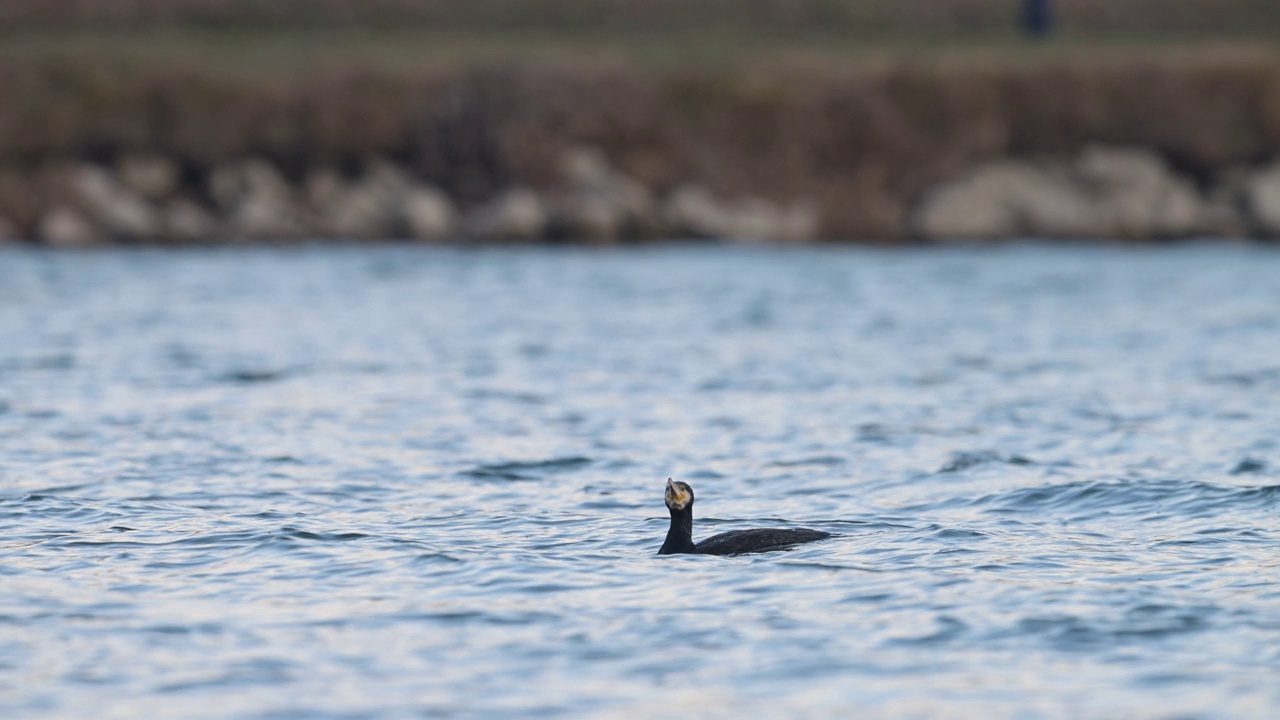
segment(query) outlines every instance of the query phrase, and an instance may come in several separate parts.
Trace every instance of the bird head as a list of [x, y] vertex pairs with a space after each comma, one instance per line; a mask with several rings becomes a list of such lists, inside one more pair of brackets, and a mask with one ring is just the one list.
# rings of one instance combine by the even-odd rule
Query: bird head
[[678, 481], [674, 481], [669, 478], [667, 482], [665, 496], [665, 501], [668, 508], [673, 511], [682, 511], [691, 506], [694, 501], [694, 494], [691, 486], [686, 483]]

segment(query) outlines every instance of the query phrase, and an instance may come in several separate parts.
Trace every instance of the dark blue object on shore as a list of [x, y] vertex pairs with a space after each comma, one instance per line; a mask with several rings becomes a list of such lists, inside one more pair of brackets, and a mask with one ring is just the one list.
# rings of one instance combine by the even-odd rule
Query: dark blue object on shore
[[1044, 38], [1052, 34], [1054, 22], [1052, 8], [1052, 0], [1023, 0], [1022, 6], [1021, 25], [1024, 32], [1031, 37]]

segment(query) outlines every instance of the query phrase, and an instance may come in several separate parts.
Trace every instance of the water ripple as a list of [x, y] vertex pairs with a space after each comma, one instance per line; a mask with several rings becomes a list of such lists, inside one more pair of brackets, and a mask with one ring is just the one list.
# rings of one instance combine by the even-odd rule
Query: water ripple
[[[670, 247], [642, 250], [314, 248], [58, 253], [0, 250], [0, 586], [0, 717], [766, 717], [1271, 717], [1280, 713], [1280, 501], [1277, 378], [1280, 254], [1248, 247], [931, 249], [927, 252]], [[813, 526], [836, 536], [786, 552], [729, 557], [655, 555], [669, 522], [661, 489], [669, 476], [697, 487], [695, 537], [751, 527]]]

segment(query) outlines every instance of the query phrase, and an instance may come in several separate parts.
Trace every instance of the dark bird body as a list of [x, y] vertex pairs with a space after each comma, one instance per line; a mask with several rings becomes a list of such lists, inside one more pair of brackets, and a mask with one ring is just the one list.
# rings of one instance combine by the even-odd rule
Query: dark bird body
[[764, 528], [732, 531], [716, 535], [697, 543], [693, 543], [692, 536], [694, 494], [688, 483], [669, 481], [666, 490], [666, 503], [671, 516], [671, 524], [665, 541], [657, 554], [690, 554], [729, 555], [777, 550], [830, 537], [830, 533], [805, 528], [789, 529]]

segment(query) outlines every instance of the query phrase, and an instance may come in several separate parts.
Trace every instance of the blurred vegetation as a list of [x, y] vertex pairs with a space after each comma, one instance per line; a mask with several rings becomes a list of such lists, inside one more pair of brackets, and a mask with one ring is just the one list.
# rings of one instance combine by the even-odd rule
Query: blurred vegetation
[[[1019, 0], [0, 0], [0, 22], [11, 29], [123, 26], [196, 26], [226, 28], [265, 27], [416, 27], [466, 32], [503, 31], [592, 34], [686, 33], [691, 27], [757, 35], [798, 34], [864, 38], [886, 33], [905, 36], [918, 32], [1000, 32], [1012, 27]], [[1128, 35], [1238, 35], [1258, 37], [1280, 31], [1280, 5], [1271, 0], [1055, 0], [1056, 14], [1066, 33]]]
[[1016, 32], [1016, 0], [0, 0], [0, 164], [33, 168], [56, 157], [108, 160], [122, 152], [145, 149], [174, 157], [195, 178], [218, 163], [249, 155], [266, 156], [296, 178], [313, 166], [353, 164], [374, 155], [401, 161], [466, 204], [515, 184], [546, 186], [560, 150], [575, 143], [598, 147], [623, 170], [658, 190], [694, 180], [726, 193], [816, 199], [834, 233], [888, 237], [900, 234], [905, 210], [921, 191], [984, 160], [1013, 156], [1068, 155], [1091, 143], [1147, 147], [1204, 182], [1230, 166], [1272, 158], [1280, 144], [1280, 3], [1273, 0], [1057, 0], [1061, 32], [1046, 44], [1023, 39]]
[[390, 157], [466, 204], [513, 186], [548, 187], [563, 149], [581, 145], [598, 148], [622, 170], [659, 191], [695, 181], [731, 196], [754, 194], [779, 200], [810, 199], [822, 206], [829, 231], [850, 237], [900, 236], [907, 207], [919, 193], [984, 161], [1013, 156], [1067, 157], [1092, 144], [1148, 148], [1204, 182], [1235, 166], [1265, 161], [1280, 148], [1280, 57], [1271, 52], [1220, 49], [1188, 55], [1171, 49], [1022, 62], [899, 62], [683, 69], [622, 63], [483, 63], [468, 67], [434, 66], [388, 71], [379, 65], [299, 66], [290, 72], [257, 74], [210, 65], [112, 61], [42, 55], [0, 57], [0, 72], [10, 79], [0, 91], [0, 163], [32, 168], [58, 157], [111, 162], [120, 152], [150, 151], [176, 158], [194, 178], [238, 157], [265, 156], [296, 179], [313, 167], [354, 165], [369, 157]]
[[250, 68], [256, 73], [319, 62], [409, 67], [537, 58], [586, 63], [602, 58], [677, 64], [716, 62], [767, 63], [797, 59], [842, 62], [853, 56], [867, 62], [879, 54], [925, 56], [957, 50], [1051, 54], [1086, 53], [1132, 46], [1196, 43], [1271, 44], [1280, 37], [1280, 3], [1275, 0], [1052, 0], [1058, 30], [1048, 43], [1022, 38], [1016, 24], [1022, 0], [0, 0], [0, 52], [10, 55], [58, 53], [86, 60], [132, 58], [144, 64], [176, 62]]

